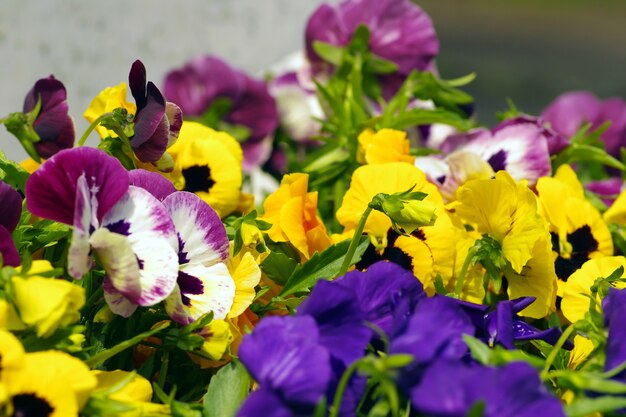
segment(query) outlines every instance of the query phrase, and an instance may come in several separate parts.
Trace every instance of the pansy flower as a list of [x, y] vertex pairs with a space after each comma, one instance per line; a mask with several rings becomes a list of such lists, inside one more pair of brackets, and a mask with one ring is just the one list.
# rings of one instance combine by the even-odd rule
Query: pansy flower
[[358, 136], [359, 148], [358, 158], [360, 163], [377, 164], [391, 162], [405, 162], [412, 163], [416, 158], [410, 155], [410, 143], [407, 137], [406, 132], [392, 129], [382, 129], [376, 132], [370, 129], [366, 129]]
[[246, 171], [263, 164], [270, 156], [272, 135], [278, 124], [278, 117], [276, 105], [264, 82], [250, 77], [244, 73], [233, 68], [216, 57], [210, 56], [196, 57], [180, 68], [170, 71], [166, 76], [164, 84], [164, 92], [167, 98], [177, 103], [182, 109], [186, 116], [200, 117], [222, 98], [229, 101], [228, 108], [221, 121], [238, 127], [242, 127], [247, 131], [246, 136], [241, 138], [244, 156], [242, 165]]
[[369, 46], [373, 54], [395, 63], [398, 67], [397, 73], [381, 77], [381, 82], [386, 93], [385, 97], [392, 96], [412, 70], [430, 71], [435, 69], [434, 59], [438, 53], [439, 43], [431, 19], [420, 7], [408, 0], [345, 0], [337, 5], [322, 4], [308, 20], [305, 35], [307, 57], [316, 73], [327, 72], [327, 64], [318, 56], [313, 47], [313, 42], [320, 41], [339, 46], [347, 46], [358, 26], [362, 24], [367, 26], [370, 32]]
[[22, 209], [22, 199], [19, 193], [5, 182], [0, 181], [0, 200], [2, 203], [0, 206], [0, 257], [1, 255], [3, 265], [16, 266], [20, 265], [20, 257], [15, 244], [11, 236], [11, 234], [16, 228], [20, 218]]
[[457, 215], [472, 226], [478, 233], [488, 236], [500, 245], [501, 254], [510, 266], [504, 270], [508, 285], [509, 299], [529, 296], [536, 297], [537, 301], [522, 311], [522, 315], [539, 318], [544, 316], [554, 309], [556, 293], [556, 277], [550, 251], [550, 237], [547, 224], [538, 212], [536, 195], [527, 187], [525, 180], [517, 184], [506, 171], [498, 171], [494, 179], [476, 180], [470, 181], [458, 190], [454, 209]]
[[[623, 342], [626, 336], [626, 332], [623, 324], [626, 317], [626, 293], [623, 289], [609, 288], [609, 294], [602, 300], [602, 306], [605, 320], [605, 324], [608, 328], [608, 334], [606, 352], [606, 359], [604, 368], [608, 372], [622, 365], [626, 359], [626, 346]], [[622, 382], [626, 381], [626, 371], [623, 370], [613, 377], [613, 378]]]
[[224, 132], [218, 132], [199, 123], [185, 121], [181, 130], [178, 140], [168, 151], [174, 159], [174, 169], [168, 176], [178, 190], [191, 192], [196, 194], [207, 203], [223, 218], [236, 209], [240, 201], [240, 193], [243, 177], [241, 164], [243, 156], [241, 147], [233, 137]]
[[[589, 309], [590, 305], [591, 286], [595, 283], [596, 279], [609, 276], [621, 267], [626, 269], [626, 259], [622, 256], [610, 256], [591, 259], [585, 263], [576, 271], [571, 275], [564, 286], [561, 310], [566, 319], [573, 323], [584, 318]], [[626, 287], [625, 283], [618, 282], [614, 286], [619, 289]], [[621, 279], [626, 276], [624, 273]], [[596, 302], [600, 303], [599, 298]]]
[[41, 106], [32, 127], [39, 137], [39, 141], [34, 144], [35, 149], [42, 158], [49, 158], [61, 150], [73, 147], [75, 136], [74, 122], [68, 112], [67, 95], [66, 90], [62, 82], [51, 76], [38, 80], [33, 87], [27, 94], [24, 101], [23, 112], [28, 113], [35, 109], [39, 101]]
[[573, 170], [567, 165], [561, 165], [553, 177], [541, 177], [537, 183], [537, 190], [541, 212], [549, 223], [553, 250], [556, 256], [555, 263], [556, 274], [559, 279], [559, 296], [562, 296], [563, 283], [567, 281], [568, 277], [588, 260], [595, 257], [608, 256], [613, 255], [613, 243], [609, 229], [598, 210], [585, 198], [583, 188]]
[[[93, 123], [96, 119], [104, 114], [109, 113], [116, 109], [124, 109], [130, 114], [136, 114], [137, 108], [136, 104], [131, 102], [127, 101], [127, 83], [123, 82], [115, 86], [109, 86], [102, 90], [97, 96], [93, 98], [89, 106], [82, 115], [89, 123]], [[99, 124], [96, 129], [101, 138], [112, 137], [118, 137], [114, 131], [110, 130]]]
[[323, 222], [317, 214], [317, 206], [318, 192], [308, 192], [308, 174], [295, 173], [284, 176], [278, 189], [266, 198], [263, 205], [265, 213], [262, 219], [273, 225], [267, 232], [268, 236], [275, 242], [289, 242], [296, 248], [303, 259], [308, 259], [316, 252], [320, 252], [330, 246], [330, 240]]

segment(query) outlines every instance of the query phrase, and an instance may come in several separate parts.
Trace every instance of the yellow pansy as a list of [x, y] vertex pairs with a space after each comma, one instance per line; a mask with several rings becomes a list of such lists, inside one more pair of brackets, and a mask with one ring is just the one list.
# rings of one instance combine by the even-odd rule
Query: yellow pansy
[[153, 392], [152, 387], [149, 381], [140, 375], [120, 370], [106, 371], [95, 370], [91, 372], [97, 379], [97, 386], [94, 395], [98, 395], [102, 391], [109, 391], [117, 385], [125, 381], [127, 382], [119, 389], [107, 394], [108, 398], [116, 401], [132, 403], [133, 402], [150, 402]]
[[509, 298], [532, 296], [538, 298], [535, 302], [521, 312], [522, 315], [539, 318], [544, 316], [554, 309], [556, 293], [556, 277], [550, 251], [551, 246], [547, 222], [538, 214], [537, 199], [524, 180], [517, 184], [507, 172], [499, 170], [494, 179], [481, 179], [468, 182], [457, 191], [457, 202], [451, 205], [460, 218], [470, 224], [478, 233], [489, 236], [500, 244], [502, 256], [508, 261], [510, 268], [506, 270]]
[[537, 189], [540, 205], [540, 211], [549, 223], [555, 260], [555, 268], [559, 285], [559, 296], [562, 296], [563, 286], [570, 275], [589, 259], [604, 256], [611, 256], [614, 250], [611, 234], [599, 211], [584, 197], [584, 191], [574, 171], [567, 165], [562, 165], [553, 177], [541, 177], [537, 183]]
[[576, 370], [580, 365], [582, 365], [589, 355], [593, 352], [594, 348], [593, 342], [589, 339], [585, 337], [580, 335], [576, 335], [573, 339], [574, 347], [570, 352], [568, 364], [568, 368]]
[[24, 349], [20, 341], [11, 333], [5, 330], [0, 329], [0, 384], [8, 382], [7, 379], [6, 374], [13, 374], [23, 367], [25, 354]]
[[[134, 115], [136, 112], [136, 104], [126, 101], [127, 93], [127, 84], [123, 82], [119, 84], [120, 85], [108, 87], [101, 91], [92, 101], [83, 115], [90, 124], [102, 115], [110, 112], [117, 108], [125, 108], [129, 113]], [[118, 137], [115, 133], [99, 125], [95, 128], [102, 138], [109, 136], [114, 137]]]
[[327, 248], [331, 243], [324, 224], [317, 214], [317, 202], [318, 196], [317, 192], [308, 192], [308, 175], [298, 173], [283, 176], [280, 187], [264, 200], [264, 213], [262, 220], [269, 222], [272, 226], [267, 232], [268, 236], [275, 242], [290, 242], [298, 251], [303, 259], [309, 259], [315, 252], [319, 252]]
[[[626, 258], [622, 256], [612, 256], [592, 259], [588, 261], [572, 274], [564, 285], [561, 309], [566, 319], [573, 323], [584, 318], [585, 314], [589, 311], [591, 288], [597, 278], [607, 277], [620, 267], [622, 267], [626, 270]], [[626, 288], [625, 283], [617, 283], [616, 288]], [[622, 277], [626, 277], [626, 272]], [[598, 299], [598, 304], [600, 304], [600, 299]]]
[[606, 211], [603, 216], [605, 221], [610, 224], [616, 224], [621, 226], [626, 225], [626, 190], [624, 190], [613, 203]]
[[42, 164], [37, 162], [31, 158], [28, 158], [20, 162], [20, 166], [30, 174], [31, 174], [37, 170], [41, 165]]
[[166, 175], [178, 190], [193, 192], [210, 205], [223, 218], [235, 210], [240, 204], [240, 191], [243, 177], [242, 172], [242, 163], [243, 153], [240, 145], [232, 136], [224, 132], [218, 132], [199, 123], [186, 121], [182, 125], [177, 142], [169, 148], [168, 153], [174, 158], [174, 168], [172, 172]]
[[233, 335], [230, 324], [223, 320], [214, 320], [209, 325], [202, 329], [199, 333], [205, 340], [199, 351], [214, 361], [217, 361], [223, 358], [227, 351], [233, 340]]
[[235, 296], [230, 310], [226, 317], [231, 318], [238, 317], [250, 306], [256, 295], [255, 287], [259, 284], [261, 277], [261, 270], [252, 253], [244, 250], [240, 251], [237, 256], [232, 256], [232, 244], [231, 246], [231, 255], [228, 266], [229, 271], [235, 283]]
[[[413, 165], [403, 162], [392, 162], [387, 164], [367, 165], [356, 168], [352, 176], [350, 187], [344, 196], [341, 206], [336, 214], [337, 219], [344, 228], [344, 232], [355, 230], [362, 215], [375, 195], [382, 193], [391, 194], [405, 191], [414, 186], [413, 191], [420, 191], [427, 194], [424, 201], [434, 203], [436, 207], [435, 214], [439, 215], [443, 210], [443, 203], [442, 198], [436, 186], [428, 182], [424, 173]], [[375, 247], [381, 249], [387, 246], [387, 233], [391, 226], [391, 220], [383, 213], [372, 210], [365, 224], [364, 232], [369, 235]]]
[[410, 142], [407, 138], [406, 132], [392, 129], [382, 129], [375, 133], [372, 129], [366, 129], [358, 136], [359, 148], [357, 158], [361, 164], [380, 164], [392, 162], [403, 162], [414, 163], [415, 157], [410, 155]]

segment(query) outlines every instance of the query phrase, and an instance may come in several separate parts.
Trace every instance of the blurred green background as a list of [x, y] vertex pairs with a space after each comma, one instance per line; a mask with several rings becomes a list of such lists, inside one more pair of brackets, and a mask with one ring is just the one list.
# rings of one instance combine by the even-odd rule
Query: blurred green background
[[466, 90], [476, 98], [478, 118], [483, 123], [492, 124], [496, 122], [495, 112], [507, 109], [506, 99], [510, 98], [520, 109], [532, 114], [537, 114], [560, 93], [570, 90], [590, 90], [602, 98], [617, 96], [626, 98], [626, 0], [418, 0], [417, 2], [432, 18], [440, 40], [439, 69], [442, 78], [453, 78], [475, 71], [478, 77]]

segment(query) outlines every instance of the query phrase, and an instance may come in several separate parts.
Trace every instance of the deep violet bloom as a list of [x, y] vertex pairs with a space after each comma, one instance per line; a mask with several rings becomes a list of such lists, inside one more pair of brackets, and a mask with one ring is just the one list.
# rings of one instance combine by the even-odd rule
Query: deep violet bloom
[[[602, 303], [605, 320], [605, 324], [608, 328], [608, 336], [606, 352], [605, 370], [609, 371], [621, 365], [626, 359], [626, 328], [623, 321], [626, 320], [626, 291], [613, 288], [609, 288], [609, 294], [604, 298]], [[626, 371], [622, 371], [613, 378], [626, 383]]]
[[358, 26], [364, 24], [368, 27], [370, 34], [369, 46], [373, 53], [394, 63], [399, 67], [397, 73], [381, 77], [383, 88], [389, 97], [397, 89], [412, 70], [431, 71], [435, 69], [434, 60], [439, 50], [439, 43], [430, 17], [418, 6], [409, 0], [345, 0], [336, 6], [322, 4], [310, 17], [305, 31], [306, 53], [316, 73], [326, 71], [326, 65], [313, 49], [313, 41], [320, 41], [343, 47], [348, 44]]
[[36, 106], [39, 99], [41, 100], [41, 108], [33, 124], [33, 128], [41, 141], [34, 143], [35, 150], [43, 158], [49, 158], [61, 150], [72, 147], [75, 139], [75, 130], [73, 121], [68, 112], [67, 95], [66, 90], [62, 82], [51, 76], [38, 80], [27, 94], [24, 101], [23, 112], [27, 113], [32, 111]]
[[274, 417], [307, 416], [312, 415], [316, 405], [326, 392], [331, 376], [331, 367], [329, 350], [320, 342], [320, 331], [313, 317], [306, 315], [292, 317], [266, 317], [256, 326], [253, 332], [244, 337], [238, 352], [241, 360], [260, 387], [249, 396], [237, 414], [238, 417]]
[[586, 189], [594, 193], [601, 198], [604, 203], [609, 206], [615, 201], [622, 191], [623, 181], [620, 177], [611, 177], [613, 178], [602, 179], [604, 180], [591, 181], [584, 185]]
[[560, 400], [550, 394], [541, 382], [536, 370], [526, 363], [522, 362], [511, 363], [501, 368], [492, 368], [474, 364], [468, 365], [459, 361], [439, 360], [426, 370], [421, 381], [410, 393], [410, 398], [415, 411], [434, 417], [465, 417], [476, 403], [480, 401], [484, 402], [484, 417], [507, 417], [566, 416]]
[[164, 84], [165, 96], [179, 105], [186, 116], [200, 117], [219, 99], [226, 99], [230, 101], [230, 108], [222, 121], [234, 125], [239, 125], [249, 129], [250, 135], [242, 143], [244, 155], [243, 169], [249, 172], [253, 167], [262, 165], [269, 157], [271, 152], [272, 135], [278, 124], [278, 114], [275, 102], [264, 82], [250, 77], [241, 71], [235, 69], [216, 57], [210, 56], [204, 56], [193, 59], [180, 68], [170, 71], [166, 76]]
[[15, 230], [20, 218], [22, 209], [22, 199], [19, 193], [6, 183], [0, 181], [0, 253], [4, 265], [15, 266], [20, 265], [20, 257], [14, 242], [10, 234]]
[[178, 106], [170, 102], [166, 102], [158, 88], [150, 81], [146, 82], [146, 69], [141, 61], [137, 60], [132, 64], [129, 74], [129, 86], [137, 107], [134, 119], [134, 136], [130, 139], [130, 143], [138, 159], [144, 162], [156, 163], [164, 154], [168, 146], [175, 141], [182, 126], [182, 112]]
[[620, 148], [626, 145], [626, 102], [620, 98], [613, 98], [602, 101], [589, 91], [573, 91], [558, 96], [542, 113], [542, 118], [549, 122], [555, 131], [568, 138], [574, 135], [583, 124], [590, 123], [592, 131], [609, 120], [612, 124], [603, 134], [601, 138], [608, 153], [618, 158], [620, 157]]
[[163, 201], [168, 196], [176, 191], [176, 190], [172, 182], [159, 173], [149, 171], [142, 169], [135, 169], [128, 172], [130, 184], [145, 189], [160, 201]]

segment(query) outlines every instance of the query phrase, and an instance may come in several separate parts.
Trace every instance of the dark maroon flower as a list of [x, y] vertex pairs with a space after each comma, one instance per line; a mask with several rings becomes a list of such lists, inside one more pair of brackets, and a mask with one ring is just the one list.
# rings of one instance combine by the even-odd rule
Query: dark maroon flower
[[261, 165], [268, 159], [271, 151], [271, 136], [278, 124], [278, 114], [275, 102], [269, 93], [265, 83], [250, 77], [241, 71], [235, 69], [214, 56], [204, 56], [193, 59], [182, 67], [171, 71], [165, 76], [164, 91], [167, 98], [176, 102], [182, 109], [185, 115], [198, 117], [203, 116], [220, 98], [230, 101], [224, 114], [218, 114], [222, 118], [217, 121], [246, 128], [249, 132], [246, 138], [237, 138], [243, 140], [242, 145], [244, 153], [244, 169], [248, 170], [253, 167]]
[[63, 149], [71, 148], [74, 144], [75, 132], [73, 120], [68, 113], [67, 94], [63, 83], [51, 76], [38, 80], [25, 97], [23, 108], [24, 113], [30, 112], [36, 107], [38, 100], [41, 100], [41, 106], [38, 114], [33, 124], [33, 128], [39, 137], [39, 141], [34, 144], [36, 152], [45, 160]]
[[134, 136], [130, 139], [130, 143], [138, 159], [144, 162], [156, 163], [163, 155], [168, 147], [177, 137], [182, 125], [182, 117], [181, 110], [173, 103], [167, 103], [158, 88], [150, 81], [146, 83], [146, 71], [142, 61], [136, 60], [131, 67], [129, 75], [129, 85], [137, 106], [134, 122]]
[[397, 73], [381, 77], [384, 91], [386, 84], [392, 85], [395, 92], [412, 70], [431, 71], [435, 69], [434, 60], [438, 53], [439, 43], [430, 17], [418, 6], [409, 0], [345, 0], [336, 6], [324, 4], [317, 9], [309, 19], [305, 34], [307, 56], [316, 71], [323, 71], [326, 65], [313, 49], [313, 41], [320, 41], [343, 47], [348, 44], [358, 26], [363, 24], [367, 26], [370, 32], [369, 46], [373, 53], [394, 63], [399, 67]]
[[22, 199], [19, 193], [6, 183], [0, 181], [0, 253], [4, 265], [16, 266], [20, 265], [20, 257], [14, 242], [10, 234], [15, 230], [20, 218], [22, 209]]

